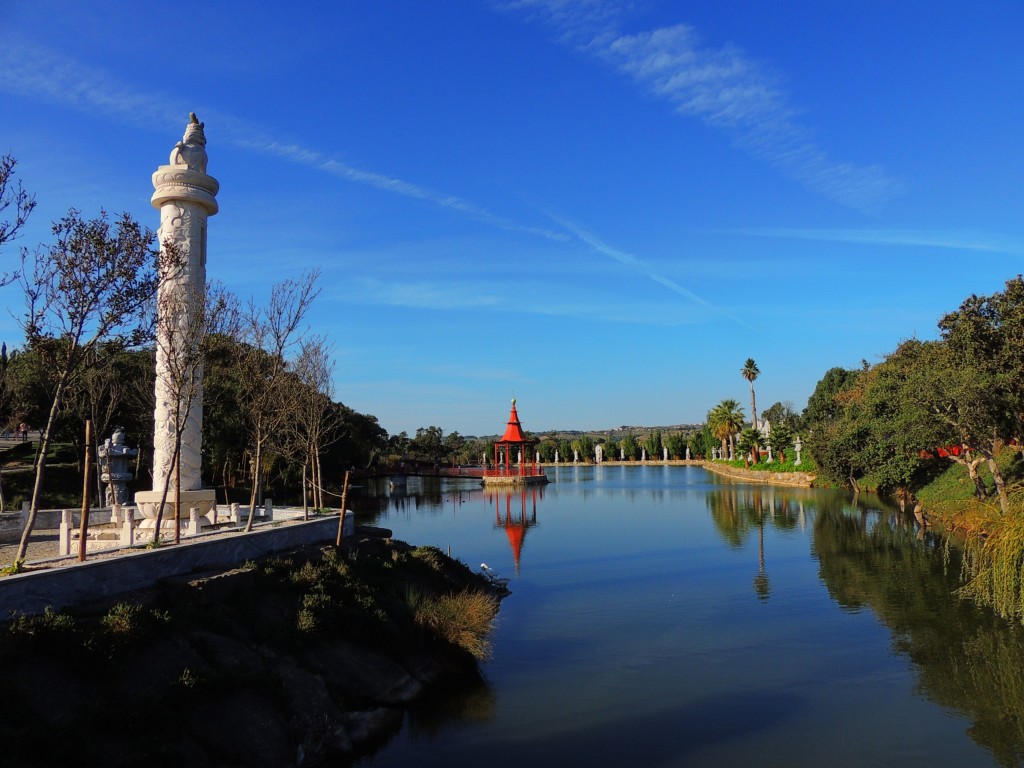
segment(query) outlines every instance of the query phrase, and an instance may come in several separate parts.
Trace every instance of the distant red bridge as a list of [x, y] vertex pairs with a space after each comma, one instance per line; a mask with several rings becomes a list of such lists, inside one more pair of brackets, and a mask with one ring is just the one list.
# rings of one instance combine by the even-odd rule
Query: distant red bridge
[[482, 479], [486, 477], [513, 477], [520, 476], [525, 477], [544, 476], [545, 472], [543, 467], [532, 465], [512, 466], [508, 467], [500, 466], [496, 469], [479, 466], [469, 466], [445, 467], [419, 462], [404, 462], [397, 465], [375, 467], [366, 473], [373, 476], [439, 477], [454, 478], [469, 478]]

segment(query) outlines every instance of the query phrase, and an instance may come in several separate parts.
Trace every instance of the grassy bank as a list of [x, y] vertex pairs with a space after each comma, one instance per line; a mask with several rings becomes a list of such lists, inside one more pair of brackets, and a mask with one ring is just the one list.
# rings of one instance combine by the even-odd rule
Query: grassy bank
[[457, 681], [479, 681], [477, 662], [488, 653], [488, 637], [498, 609], [498, 596], [483, 578], [435, 549], [370, 536], [348, 551], [307, 549], [253, 563], [235, 570], [167, 584], [109, 605], [12, 619], [0, 633], [0, 656], [11, 661], [6, 674], [4, 703], [0, 708], [0, 735], [6, 760], [18, 765], [85, 764], [126, 765], [284, 765], [337, 763], [402, 724], [404, 709], [426, 690]]
[[975, 485], [962, 465], [952, 463], [917, 494], [931, 523], [962, 542], [964, 552], [961, 595], [991, 609], [1004, 618], [1024, 622], [1024, 463], [1020, 449], [1008, 448], [999, 455], [998, 464], [1008, 486], [1010, 509], [1009, 514], [1003, 514], [994, 495], [995, 489], [991, 474], [986, 466], [979, 467], [979, 474], [985, 484], [988, 496], [980, 500], [975, 494]]
[[800, 465], [795, 465], [795, 456], [790, 457], [784, 462], [774, 461], [770, 462], [764, 461], [748, 464], [742, 460], [736, 460], [730, 461], [726, 460], [714, 461], [720, 465], [753, 471], [770, 472], [800, 472], [813, 474], [817, 472], [817, 468], [812, 459], [804, 452]]

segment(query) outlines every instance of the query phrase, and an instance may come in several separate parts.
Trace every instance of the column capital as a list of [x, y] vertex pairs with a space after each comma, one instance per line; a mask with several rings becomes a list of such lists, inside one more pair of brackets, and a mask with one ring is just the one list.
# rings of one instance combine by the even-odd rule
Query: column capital
[[215, 196], [219, 190], [219, 182], [211, 176], [183, 165], [162, 165], [153, 173], [152, 180], [155, 190], [150, 201], [155, 208], [161, 208], [166, 202], [179, 201], [195, 203], [203, 207], [208, 215], [215, 215], [219, 209]]

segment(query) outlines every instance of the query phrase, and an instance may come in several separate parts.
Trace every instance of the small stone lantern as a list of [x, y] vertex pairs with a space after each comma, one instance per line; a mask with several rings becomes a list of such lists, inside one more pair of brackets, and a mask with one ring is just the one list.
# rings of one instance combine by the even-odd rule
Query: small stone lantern
[[129, 459], [138, 454], [138, 450], [129, 447], [124, 444], [125, 436], [122, 427], [116, 427], [111, 438], [106, 439], [103, 445], [99, 447], [97, 453], [102, 465], [101, 481], [106, 483], [105, 496], [105, 506], [124, 505], [128, 504], [128, 491], [126, 483], [134, 477], [128, 467]]

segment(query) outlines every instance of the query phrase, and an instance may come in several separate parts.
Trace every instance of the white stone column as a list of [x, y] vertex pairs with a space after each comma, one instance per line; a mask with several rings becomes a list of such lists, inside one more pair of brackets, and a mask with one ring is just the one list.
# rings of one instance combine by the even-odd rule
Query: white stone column
[[[155, 191], [151, 199], [152, 205], [160, 210], [161, 220], [158, 236], [162, 250], [167, 243], [177, 250], [182, 265], [176, 272], [162, 281], [158, 295], [159, 339], [157, 343], [154, 427], [153, 491], [136, 494], [136, 501], [146, 517], [154, 517], [162, 492], [168, 488], [168, 503], [173, 501], [176, 396], [183, 394], [176, 391], [169, 364], [176, 349], [183, 344], [198, 343], [195, 330], [203, 318], [195, 316], [203, 310], [206, 283], [207, 219], [219, 211], [215, 197], [219, 189], [218, 181], [206, 173], [207, 159], [203, 126], [192, 113], [183, 139], [171, 151], [169, 163], [158, 167], [152, 177]], [[203, 515], [215, 504], [214, 492], [201, 490], [201, 461], [203, 396], [202, 369], [200, 365], [195, 373], [194, 390], [181, 439], [180, 458], [182, 502], [185, 509], [196, 505]], [[167, 318], [167, 307], [178, 307], [179, 318]]]

